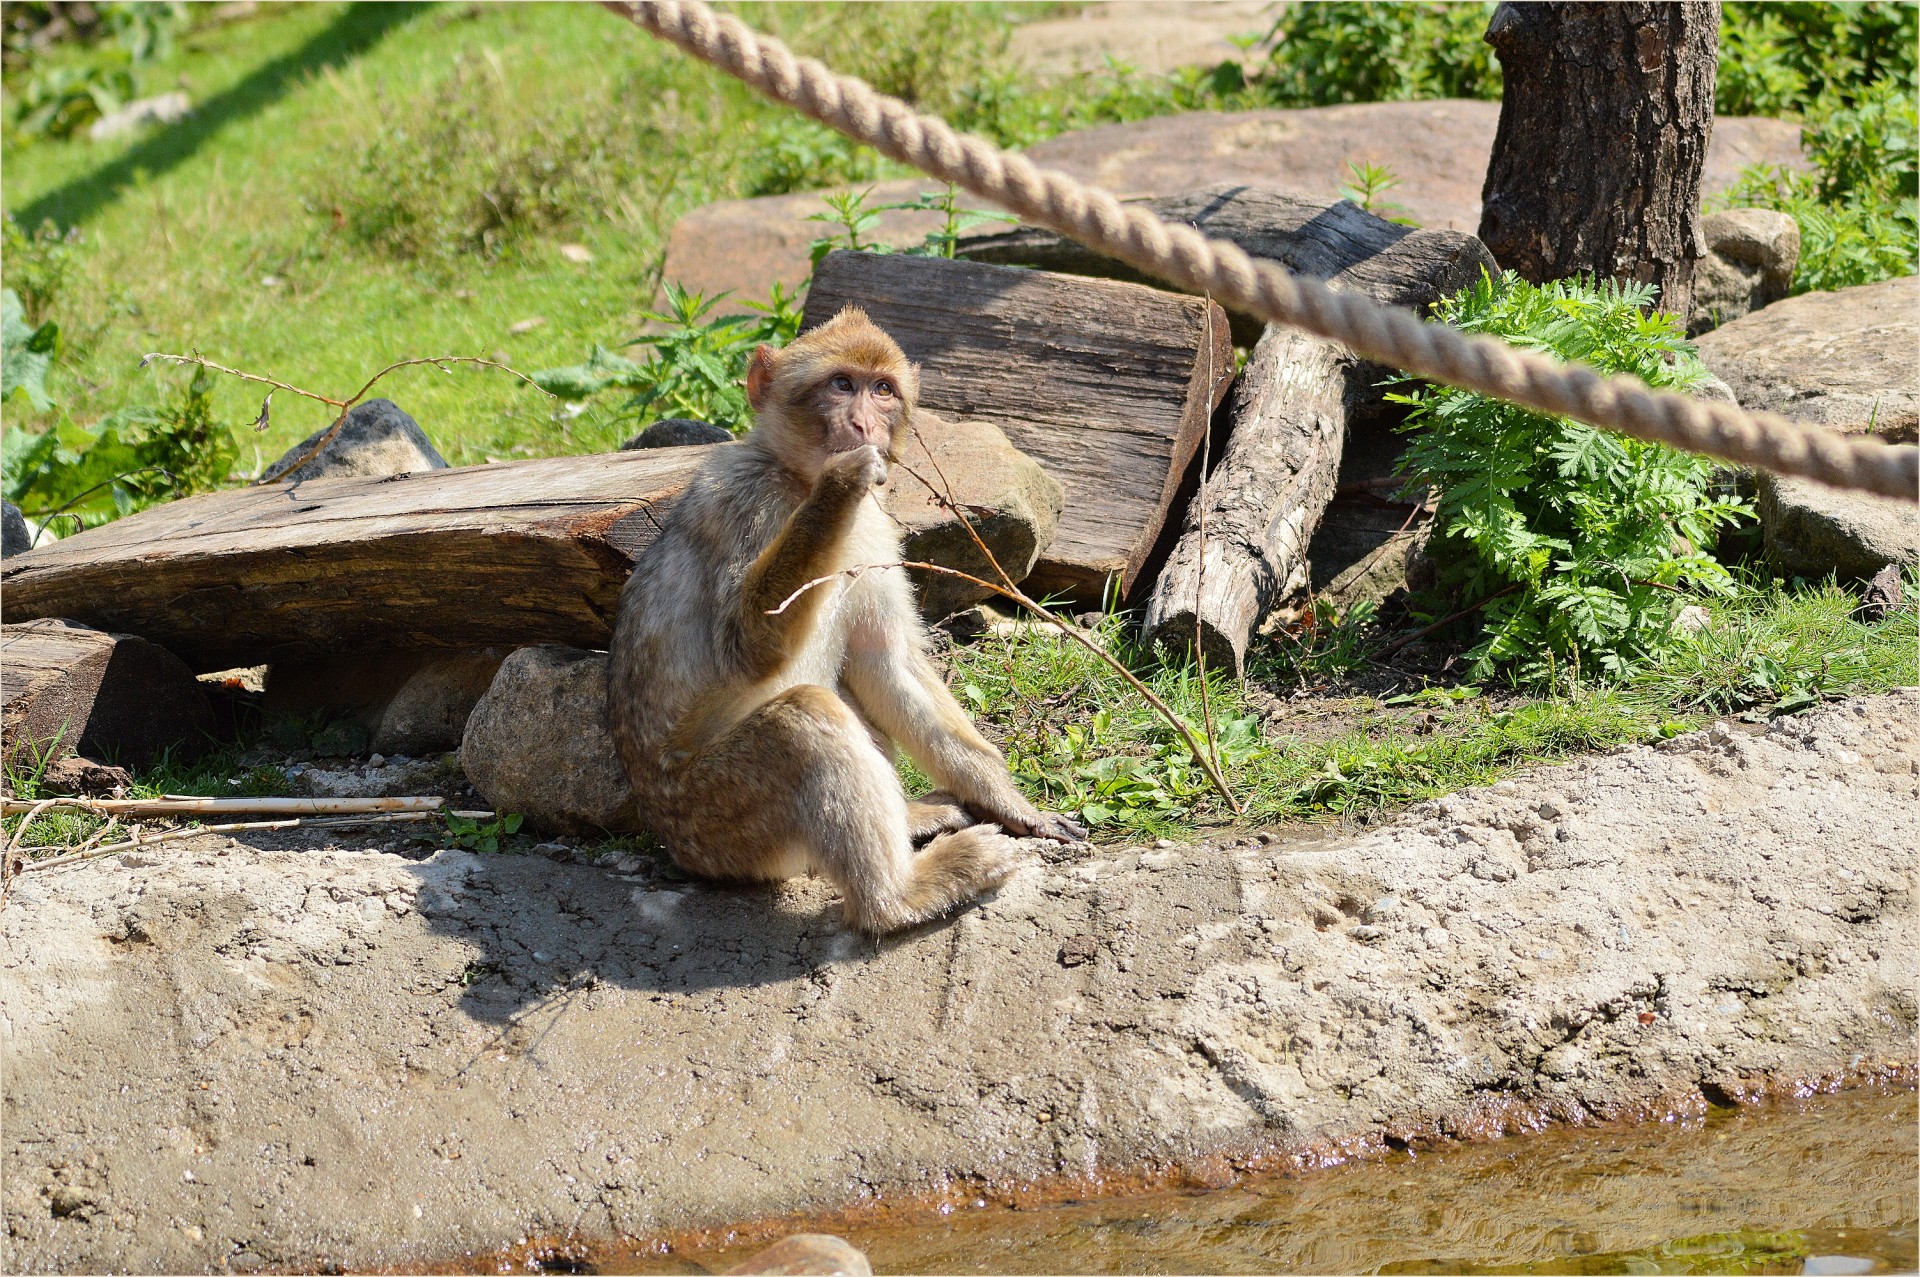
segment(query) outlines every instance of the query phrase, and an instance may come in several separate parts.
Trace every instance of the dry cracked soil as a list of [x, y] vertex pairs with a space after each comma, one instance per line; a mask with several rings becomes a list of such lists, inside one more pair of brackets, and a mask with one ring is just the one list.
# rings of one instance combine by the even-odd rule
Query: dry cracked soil
[[144, 854], [28, 874], [0, 918], [0, 1031], [4, 1031], [4, 1267], [11, 1271], [182, 1271], [418, 1265], [538, 1237], [644, 1235], [861, 1202], [1179, 1169], [1202, 1180], [1380, 1147], [1728, 1102], [1771, 1086], [1913, 1068], [1916, 1030], [1913, 853], [1920, 802], [1920, 690], [1830, 705], [1750, 734], [1733, 725], [1558, 766], [1414, 808], [1386, 826], [1241, 836], [1207, 845], [1043, 851], [993, 898], [953, 919], [874, 947], [843, 934], [823, 882], [734, 891], [540, 858], [439, 851], [425, 861], [337, 844], [196, 839]]

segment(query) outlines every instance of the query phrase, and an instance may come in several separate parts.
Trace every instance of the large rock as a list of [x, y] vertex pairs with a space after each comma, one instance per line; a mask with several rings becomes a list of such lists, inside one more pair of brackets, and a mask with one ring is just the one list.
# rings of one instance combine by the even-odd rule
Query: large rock
[[1702, 219], [1702, 233], [1708, 252], [1696, 265], [1689, 331], [1696, 334], [1722, 325], [1784, 298], [1789, 291], [1800, 253], [1801, 239], [1798, 223], [1788, 214], [1766, 209], [1740, 208], [1709, 214]]
[[1829, 292], [1814, 292], [1783, 300], [1701, 336], [1697, 343], [1702, 361], [1730, 384], [1744, 408], [1772, 412], [1847, 433], [1872, 432], [1891, 442], [1913, 442], [1920, 433], [1920, 277], [1906, 277]]
[[871, 1277], [872, 1269], [865, 1255], [842, 1238], [828, 1234], [804, 1233], [790, 1236], [757, 1253], [743, 1263], [729, 1269], [727, 1273], [750, 1277]]
[[134, 636], [107, 633], [70, 622], [45, 620], [0, 626], [0, 747], [9, 766], [27, 766], [80, 752], [131, 765], [145, 764], [168, 749], [183, 757], [199, 753], [208, 745], [216, 722], [204, 691], [187, 666], [167, 650]]
[[[934, 563], [998, 583], [999, 575], [967, 531], [967, 523], [1015, 583], [1023, 581], [1052, 541], [1065, 503], [1062, 488], [1034, 460], [1014, 447], [997, 425], [982, 421], [947, 421], [931, 413], [921, 413], [889, 483], [887, 509], [902, 528], [905, 559]], [[915, 570], [910, 573], [926, 619], [936, 620], [989, 596], [992, 592], [949, 575]], [[966, 512], [966, 522], [953, 510], [956, 505]]]
[[291, 448], [265, 472], [264, 479], [298, 481], [342, 477], [377, 477], [444, 469], [448, 464], [412, 417], [385, 398], [361, 402], [350, 411], [338, 436], [317, 456], [295, 470], [292, 465], [319, 441], [331, 424]]
[[10, 557], [27, 551], [32, 548], [32, 533], [20, 509], [10, 501], [0, 502], [0, 550], [0, 556]]
[[[1423, 804], [1373, 829], [1334, 826], [1192, 846], [1044, 849], [978, 908], [876, 947], [842, 931], [824, 878], [748, 888], [668, 881], [632, 856], [611, 867], [445, 850], [422, 862], [296, 833], [242, 843], [217, 836], [20, 879], [0, 921], [7, 1105], [0, 1140], [7, 1268], [19, 1272], [172, 1272], [493, 1267], [495, 1248], [523, 1239], [641, 1237], [881, 1202], [1130, 1182], [1134, 1172], [1179, 1170], [1219, 1184], [1239, 1170], [1306, 1164], [1611, 1116], [1691, 1116], [1774, 1085], [1815, 1087], [1914, 1060], [1920, 931], [1911, 851], [1920, 695], [1894, 693], [1780, 719], [1756, 737], [1726, 725]], [[1873, 1180], [1912, 1193], [1897, 1167]]]
[[469, 780], [498, 813], [521, 813], [533, 828], [568, 834], [587, 835], [641, 829], [635, 797], [619, 762], [606, 722], [606, 654], [559, 646], [522, 647], [508, 657], [468, 719], [460, 748], [462, 766]]
[[[1159, 0], [1111, 0], [1079, 7], [1060, 17], [1019, 22], [1009, 51], [1040, 76], [1104, 72], [1112, 63], [1123, 64], [1143, 76], [1160, 76], [1186, 66], [1212, 67], [1224, 61], [1241, 62], [1247, 55], [1236, 38], [1260, 35], [1273, 25], [1272, 6], [1265, 0], [1181, 0], [1180, 4]], [[1038, 5], [1027, 12], [1045, 12]]]
[[700, 445], [729, 442], [734, 436], [726, 428], [713, 423], [687, 418], [669, 418], [655, 422], [621, 445], [621, 451]]
[[[1384, 164], [1401, 182], [1384, 196], [1390, 215], [1406, 215], [1423, 227], [1477, 233], [1480, 193], [1500, 109], [1496, 101], [1438, 100], [1228, 113], [1196, 112], [1070, 132], [1033, 146], [1025, 153], [1036, 163], [1128, 197], [1166, 196], [1225, 181], [1265, 186], [1328, 202], [1353, 181], [1348, 162]], [[765, 297], [774, 281], [797, 287], [809, 274], [809, 245], [824, 232], [820, 223], [804, 220], [825, 208], [816, 192], [712, 203], [683, 215], [671, 231], [661, 278], [713, 295], [727, 289], [744, 298]], [[1798, 126], [1772, 119], [1729, 117], [1716, 120], [1702, 181], [1708, 197], [1731, 186], [1745, 165], [1759, 163], [1803, 167]], [[939, 224], [938, 214], [888, 213], [867, 238], [897, 247], [913, 245]], [[895, 202], [940, 187], [929, 179], [911, 178], [877, 184], [869, 204]], [[962, 193], [963, 206], [981, 207], [983, 202]]]
[[1844, 581], [1870, 579], [1887, 565], [1920, 566], [1920, 509], [1913, 502], [1830, 488], [1820, 484], [1761, 474], [1758, 507], [1767, 557], [1780, 571], [1818, 579], [1832, 572]]

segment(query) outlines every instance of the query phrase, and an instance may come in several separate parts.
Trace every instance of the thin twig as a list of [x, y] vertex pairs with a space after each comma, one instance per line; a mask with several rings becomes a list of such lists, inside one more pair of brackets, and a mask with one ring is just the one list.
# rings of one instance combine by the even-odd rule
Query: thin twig
[[1431, 624], [1373, 654], [1369, 659], [1377, 662], [1397, 652], [1408, 645], [1425, 637], [1451, 623], [1477, 611], [1488, 603], [1520, 588], [1521, 583], [1516, 582], [1453, 614]]
[[303, 389], [275, 379], [216, 364], [197, 353], [187, 356], [156, 352], [142, 357], [141, 366], [154, 359], [188, 364], [282, 390], [326, 404], [339, 410], [335, 419], [295, 461], [280, 468], [272, 479], [264, 477], [254, 481], [257, 486], [276, 483], [300, 470], [328, 447], [343, 429], [348, 414], [380, 380], [394, 372], [407, 367], [430, 365], [446, 371], [449, 364], [471, 364], [505, 371], [546, 394], [552, 395], [525, 374], [505, 364], [479, 356], [434, 356], [397, 361], [376, 372], [348, 399], [340, 399]]
[[[1000, 586], [941, 565], [908, 563], [901, 566], [915, 566], [969, 580], [1034, 611], [1118, 672], [1177, 732], [1236, 816], [1245, 813], [1213, 758], [1196, 743], [1190, 730], [1170, 707], [1110, 653], [1087, 638], [1080, 630], [1019, 590], [1009, 574], [976, 531], [970, 519], [950, 495], [951, 488], [937, 459], [923, 441], [922, 445], [947, 491], [943, 492], [903, 462], [896, 463], [931, 492], [936, 500], [959, 516], [964, 529], [1002, 580]], [[807, 589], [820, 582], [808, 583], [781, 605], [780, 611]]]
[[187, 827], [168, 831], [149, 837], [136, 836], [126, 841], [87, 851], [77, 851], [49, 859], [27, 862], [19, 872], [37, 871], [123, 853], [168, 842], [207, 835], [251, 831], [256, 832], [299, 828], [330, 829], [378, 824], [409, 823], [432, 819], [438, 812], [391, 812], [330, 819], [291, 818], [277, 821], [256, 821]]
[[[101, 814], [155, 817], [176, 817], [193, 815], [281, 813], [314, 816], [375, 814], [401, 812], [437, 812], [445, 806], [444, 797], [363, 797], [341, 798], [276, 797], [236, 797], [214, 798], [186, 795], [167, 795], [153, 799], [97, 799], [81, 797], [50, 798], [43, 804], [77, 808]], [[30, 806], [21, 800], [0, 800], [0, 814], [11, 815]]]
[[11, 834], [0, 840], [0, 874], [4, 874], [5, 882], [0, 887], [0, 909], [3, 909], [10, 896], [15, 881], [24, 867], [19, 863], [24, 851], [24, 842], [28, 829], [41, 814], [59, 803], [57, 799], [49, 799], [30, 804], [20, 804], [28, 809], [25, 817]]
[[868, 570], [895, 568], [917, 569], [946, 575], [967, 581], [1007, 598], [1054, 624], [1061, 632], [1107, 664], [1141, 695], [1177, 732], [1213, 785], [1224, 797], [1236, 815], [1245, 814], [1211, 759], [1179, 716], [1158, 696], [1112, 655], [1086, 637], [1083, 632], [1013, 586], [996, 584], [962, 571], [933, 563], [905, 560], [896, 562], [860, 564], [814, 579], [803, 584], [776, 608], [768, 611], [767, 615], [778, 615], [807, 592], [841, 577], [854, 577]]

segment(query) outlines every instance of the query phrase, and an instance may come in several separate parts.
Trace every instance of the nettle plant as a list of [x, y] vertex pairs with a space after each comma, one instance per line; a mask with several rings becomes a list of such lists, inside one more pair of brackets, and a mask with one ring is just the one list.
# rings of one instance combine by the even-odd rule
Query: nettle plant
[[[1475, 678], [1503, 671], [1519, 683], [1539, 685], [1580, 678], [1616, 679], [1673, 647], [1675, 616], [1693, 594], [1727, 594], [1734, 581], [1708, 550], [1720, 528], [1750, 515], [1750, 507], [1718, 490], [1719, 465], [1704, 458], [1538, 413], [1467, 391], [1401, 378], [1396, 383], [1414, 388], [1388, 397], [1411, 408], [1403, 428], [1413, 436], [1400, 468], [1412, 483], [1432, 485], [1438, 502], [1430, 553], [1439, 564], [1442, 589], [1455, 608], [1476, 608], [1481, 633], [1467, 656]], [[1632, 373], [1658, 388], [1685, 392], [1707, 376], [1674, 317], [1651, 309], [1657, 293], [1652, 286], [1574, 279], [1534, 287], [1511, 272], [1478, 283], [1436, 306], [1437, 319], [1607, 373]]]

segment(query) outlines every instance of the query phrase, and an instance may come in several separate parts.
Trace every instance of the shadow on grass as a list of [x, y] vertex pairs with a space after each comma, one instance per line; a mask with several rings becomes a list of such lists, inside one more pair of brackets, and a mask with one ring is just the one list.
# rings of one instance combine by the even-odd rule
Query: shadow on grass
[[202, 102], [189, 117], [152, 135], [112, 161], [39, 197], [15, 214], [22, 227], [36, 227], [49, 218], [64, 229], [84, 222], [115, 201], [140, 173], [157, 177], [188, 159], [229, 123], [259, 113], [283, 96], [304, 76], [349, 60], [380, 42], [389, 32], [429, 6], [422, 3], [357, 3], [299, 48], [257, 68], [238, 83]]

